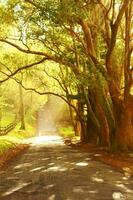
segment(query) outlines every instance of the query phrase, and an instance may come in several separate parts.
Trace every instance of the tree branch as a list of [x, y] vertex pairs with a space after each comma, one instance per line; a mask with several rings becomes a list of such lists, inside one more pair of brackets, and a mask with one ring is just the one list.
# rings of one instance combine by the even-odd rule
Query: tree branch
[[51, 57], [47, 54], [43, 52], [30, 50], [29, 49], [25, 49], [16, 44], [12, 43], [12, 42], [5, 39], [0, 39], [0, 42], [3, 42], [8, 44], [14, 47], [20, 51], [24, 53], [38, 55], [47, 57], [47, 59], [51, 59]]
[[[30, 68], [34, 66], [42, 63], [46, 60], [48, 59], [46, 58], [41, 59], [40, 61], [36, 62], [33, 63], [19, 68], [10, 74], [8, 75], [9, 74], [4, 74], [8, 76], [8, 77], [2, 80], [0, 80], [0, 84], [1, 84], [9, 79], [15, 75], [20, 71]], [[3, 73], [3, 72], [2, 71], [2, 73]]]
[[18, 45], [15, 44], [9, 41], [4, 39], [0, 39], [0, 42], [4, 42], [14, 47], [20, 51], [24, 53], [43, 56], [47, 57], [44, 59], [50, 60], [63, 65], [67, 66], [71, 68], [75, 74], [79, 74], [80, 73], [78, 69], [76, 68], [75, 67], [73, 63], [67, 61], [61, 57], [53, 56], [50, 55], [44, 52], [29, 50], [24, 49]]
[[34, 88], [29, 88], [24, 86], [22, 82], [23, 81], [21, 81], [17, 79], [12, 77], [12, 79], [13, 79], [19, 84], [23, 87], [22, 88], [28, 91], [32, 91], [40, 95], [51, 95], [56, 96], [60, 98], [64, 101], [70, 106], [74, 109], [78, 116], [79, 116], [79, 114], [77, 108], [66, 99], [65, 96], [60, 95], [62, 94], [58, 94], [53, 92], [41, 92]]

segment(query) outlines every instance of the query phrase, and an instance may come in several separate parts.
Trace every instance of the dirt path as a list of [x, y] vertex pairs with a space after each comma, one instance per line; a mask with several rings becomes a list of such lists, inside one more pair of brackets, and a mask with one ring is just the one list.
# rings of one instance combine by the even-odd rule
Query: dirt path
[[0, 171], [0, 200], [110, 200], [114, 199], [119, 200], [133, 200], [133, 179], [119, 172], [115, 171], [111, 167], [100, 162], [91, 160], [91, 157], [89, 153], [84, 153], [80, 151], [64, 145], [59, 137], [46, 137], [48, 138], [42, 137], [41, 138], [30, 140], [30, 142], [34, 143], [29, 149], [14, 162], [10, 166], [9, 168], [4, 171]]

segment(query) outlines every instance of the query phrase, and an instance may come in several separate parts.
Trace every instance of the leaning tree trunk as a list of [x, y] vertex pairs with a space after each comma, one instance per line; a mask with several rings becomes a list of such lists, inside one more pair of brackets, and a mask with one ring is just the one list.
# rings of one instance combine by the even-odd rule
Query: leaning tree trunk
[[[94, 89], [93, 90], [88, 92], [88, 97], [92, 111], [93, 111], [93, 115], [91, 115], [89, 107], [88, 106], [87, 123], [87, 129], [86, 140], [93, 143], [102, 145], [103, 146], [109, 146], [110, 142], [109, 129], [110, 126], [108, 122], [110, 120], [111, 122], [111, 115], [109, 115], [107, 111], [107, 107], [105, 99], [104, 99], [102, 90], [98, 87]], [[96, 120], [97, 118], [97, 122], [98, 122], [97, 124], [95, 119], [94, 121], [94, 115]], [[107, 118], [109, 117], [109, 119]], [[108, 117], [107, 116], [108, 114]]]

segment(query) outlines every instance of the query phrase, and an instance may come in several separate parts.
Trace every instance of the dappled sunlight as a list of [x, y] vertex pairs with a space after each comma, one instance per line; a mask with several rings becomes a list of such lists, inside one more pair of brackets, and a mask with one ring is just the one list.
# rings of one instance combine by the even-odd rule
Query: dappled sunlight
[[133, 193], [133, 190], [132, 190], [127, 187], [122, 183], [117, 183], [116, 186], [123, 189], [124, 191], [129, 193]]
[[86, 158], [85, 161], [90, 161], [92, 159], [90, 158]]
[[28, 167], [32, 165], [32, 163], [22, 163], [24, 164], [20, 164], [14, 167], [14, 169], [19, 169], [23, 167], [24, 169], [24, 167]]
[[25, 187], [29, 185], [31, 183], [23, 183], [19, 182], [17, 186], [11, 188], [7, 191], [2, 194], [2, 196], [7, 196]]
[[94, 154], [95, 157], [99, 157], [103, 155], [100, 154]]
[[74, 189], [73, 187], [73, 192], [78, 193], [84, 193], [84, 189], [83, 189], [80, 187], [77, 188], [76, 186]]
[[43, 158], [40, 160], [45, 161], [46, 161], [50, 159], [51, 158]]
[[35, 168], [31, 170], [30, 171], [30, 172], [34, 172], [42, 169], [45, 167], [39, 167]]
[[98, 190], [90, 190], [89, 193], [94, 194], [98, 193]]
[[55, 200], [56, 195], [54, 194], [52, 194], [49, 198], [48, 196], [48, 200]]
[[124, 195], [120, 192], [114, 192], [112, 195], [113, 200], [125, 200]]
[[95, 177], [91, 177], [91, 180], [95, 182], [103, 183], [105, 181], [101, 178]]
[[0, 0], [0, 77], [0, 172], [0, 195], [0, 200], [133, 200], [133, 83], [133, 0]]
[[[3, 175], [2, 182], [0, 183], [0, 187], [2, 200], [18, 199], [23, 200], [23, 199], [48, 200], [58, 200], [62, 199], [67, 200], [80, 200], [82, 199], [87, 200], [96, 199], [105, 200], [109, 199], [116, 200], [123, 200], [118, 197], [123, 196], [128, 194], [128, 198], [133, 195], [132, 186], [125, 184], [131, 180], [129, 179], [128, 181], [123, 179], [124, 173], [115, 172], [112, 168], [99, 162], [93, 160], [89, 153], [83, 152], [74, 148], [60, 145], [60, 141], [62, 143], [62, 138], [58, 136], [42, 136], [38, 137], [32, 138], [33, 145], [28, 150], [22, 157], [23, 158], [19, 160], [7, 172], [7, 176]], [[59, 145], [53, 146], [58, 143]]]
[[14, 173], [15, 175], [20, 174], [24, 173], [22, 172], [24, 171], [18, 171]]
[[68, 170], [68, 168], [67, 167], [59, 166], [52, 166], [54, 167], [50, 167], [42, 171], [43, 172], [47, 172], [51, 171], [56, 172], [63, 172]]
[[54, 187], [56, 185], [53, 184], [48, 185], [43, 187], [45, 189], [49, 189]]
[[88, 166], [88, 163], [86, 162], [80, 162], [76, 163], [76, 167], [77, 166], [83, 167]]
[[47, 165], [51, 166], [56, 164], [55, 163], [50, 163]]

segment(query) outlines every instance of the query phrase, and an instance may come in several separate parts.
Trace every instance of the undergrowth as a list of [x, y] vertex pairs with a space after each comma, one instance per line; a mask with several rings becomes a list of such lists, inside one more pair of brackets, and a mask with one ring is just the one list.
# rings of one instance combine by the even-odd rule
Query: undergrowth
[[58, 128], [59, 132], [59, 133], [62, 137], [66, 137], [71, 138], [75, 136], [74, 131], [72, 126], [68, 126], [66, 127], [60, 127]]

